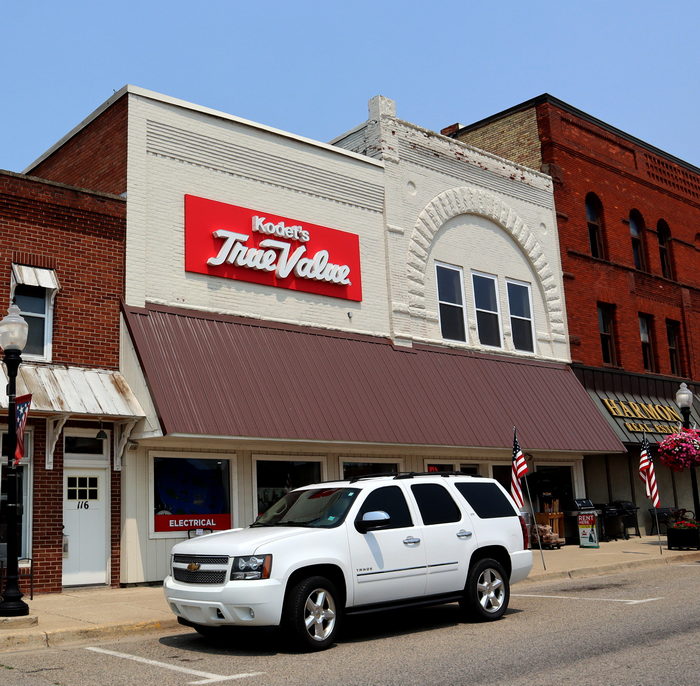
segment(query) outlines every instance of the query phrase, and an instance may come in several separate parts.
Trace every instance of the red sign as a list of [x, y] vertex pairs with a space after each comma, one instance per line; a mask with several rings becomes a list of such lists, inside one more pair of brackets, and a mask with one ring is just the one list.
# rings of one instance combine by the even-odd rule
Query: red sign
[[267, 213], [194, 196], [185, 195], [185, 271], [192, 272], [357, 301], [362, 301], [359, 243], [359, 235]]
[[158, 532], [171, 531], [183, 531], [195, 529], [201, 529], [224, 530], [231, 528], [231, 516], [228, 514], [204, 514], [184, 515], [162, 514], [154, 515], [154, 531]]

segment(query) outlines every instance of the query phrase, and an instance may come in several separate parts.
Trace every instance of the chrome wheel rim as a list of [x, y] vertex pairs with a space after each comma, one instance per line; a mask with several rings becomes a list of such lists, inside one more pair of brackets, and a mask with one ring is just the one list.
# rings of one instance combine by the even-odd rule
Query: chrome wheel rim
[[312, 639], [319, 642], [327, 639], [331, 634], [335, 626], [336, 620], [336, 609], [333, 597], [326, 589], [321, 588], [317, 588], [310, 593], [306, 601], [304, 611], [304, 620], [307, 632]]
[[482, 572], [477, 581], [477, 594], [478, 602], [486, 613], [495, 613], [501, 608], [505, 599], [505, 585], [502, 577], [495, 569], [489, 568]]

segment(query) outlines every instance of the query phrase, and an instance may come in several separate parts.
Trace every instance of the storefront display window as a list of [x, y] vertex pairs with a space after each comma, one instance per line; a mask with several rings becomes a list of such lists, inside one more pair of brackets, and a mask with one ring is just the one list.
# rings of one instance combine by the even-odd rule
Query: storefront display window
[[[17, 486], [21, 495], [21, 501], [23, 505], [18, 523], [17, 533], [20, 544], [20, 557], [27, 557], [29, 553], [29, 539], [30, 505], [28, 501], [29, 459], [31, 452], [31, 433], [25, 433], [25, 451], [26, 455], [23, 459], [23, 463], [17, 467]], [[0, 458], [0, 561], [5, 561], [7, 557], [6, 547], [7, 543], [7, 489], [8, 485], [7, 472], [7, 444], [7, 435], [2, 433], [2, 458]]]
[[206, 458], [153, 457], [153, 482], [154, 532], [184, 532], [201, 529], [210, 530], [224, 530], [232, 527], [231, 514], [230, 482], [229, 461], [224, 459]]
[[285, 460], [257, 459], [255, 463], [257, 506], [257, 515], [261, 514], [278, 501], [288, 492], [296, 488], [321, 481], [321, 463], [317, 461], [297, 461]]
[[374, 474], [391, 473], [396, 473], [400, 471], [400, 465], [394, 462], [376, 462], [354, 461], [343, 461], [342, 466], [343, 479], [351, 479]]
[[463, 474], [474, 475], [479, 475], [479, 468], [477, 464], [447, 463], [441, 463], [431, 462], [426, 464], [426, 471], [431, 472], [459, 472]]

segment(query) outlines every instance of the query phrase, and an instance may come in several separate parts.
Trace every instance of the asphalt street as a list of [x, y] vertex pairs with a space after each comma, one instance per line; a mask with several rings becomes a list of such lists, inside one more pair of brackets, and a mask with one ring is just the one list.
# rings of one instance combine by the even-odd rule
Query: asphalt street
[[310, 685], [469, 685], [549, 686], [571, 684], [579, 686], [696, 686], [700, 681], [700, 605], [700, 562], [691, 562], [594, 577], [515, 585], [509, 610], [504, 619], [490, 624], [463, 623], [456, 605], [361, 616], [346, 621], [339, 643], [326, 652], [311, 654], [290, 653], [279, 633], [270, 630], [234, 631], [213, 643], [188, 630], [170, 631], [166, 634], [29, 652], [0, 654], [0, 686], [119, 686], [176, 686], [238, 682], [252, 686]]

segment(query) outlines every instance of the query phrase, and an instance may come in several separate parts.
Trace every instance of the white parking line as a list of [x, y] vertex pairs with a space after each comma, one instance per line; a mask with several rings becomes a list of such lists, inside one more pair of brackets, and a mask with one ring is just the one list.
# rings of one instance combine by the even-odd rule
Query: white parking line
[[191, 684], [195, 684], [199, 685], [239, 679], [256, 676], [264, 674], [264, 672], [244, 673], [228, 676], [224, 676], [206, 672], [194, 670], [137, 656], [117, 652], [95, 647], [86, 647], [86, 649], [95, 652], [132, 660], [137, 662], [185, 673], [195, 676], [204, 677], [204, 680], [188, 682]]
[[511, 594], [511, 597], [521, 597], [544, 598], [564, 599], [571, 600], [581, 600], [607, 602], [617, 602], [630, 605], [640, 604], [660, 600], [664, 597], [659, 597], [636, 600], [616, 599], [609, 599], [593, 597], [560, 596], [556, 595], [515, 594]]

